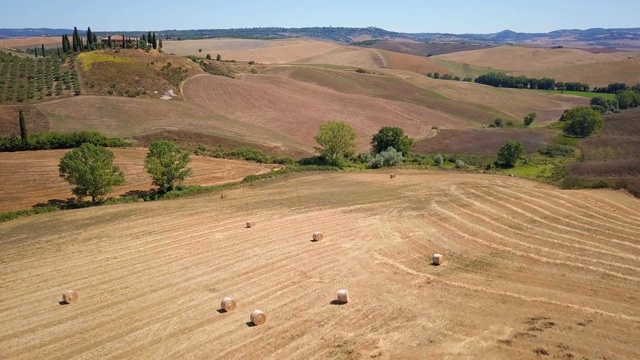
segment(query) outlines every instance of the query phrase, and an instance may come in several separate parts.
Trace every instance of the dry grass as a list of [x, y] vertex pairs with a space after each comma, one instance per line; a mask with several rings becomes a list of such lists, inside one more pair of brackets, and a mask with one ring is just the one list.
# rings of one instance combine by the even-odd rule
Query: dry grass
[[0, 48], [15, 49], [22, 49], [35, 46], [40, 46], [43, 44], [47, 47], [47, 45], [52, 45], [54, 48], [56, 44], [61, 46], [61, 36], [56, 36], [54, 37], [36, 37], [16, 38], [0, 39]]
[[[3, 185], [0, 191], [0, 212], [15, 210], [28, 209], [39, 203], [58, 203], [72, 197], [71, 186], [58, 176], [58, 165], [60, 158], [69, 150], [50, 150], [26, 152], [0, 153], [0, 181]], [[241, 180], [245, 176], [269, 171], [268, 167], [263, 165], [232, 160], [215, 159], [204, 157], [193, 156], [190, 166], [193, 170], [193, 176], [187, 179], [186, 184], [201, 185], [212, 185]], [[153, 187], [150, 179], [144, 168], [144, 159], [147, 153], [147, 149], [113, 149], [115, 156], [114, 163], [125, 172], [126, 185], [115, 188], [111, 196], [117, 196], [137, 191], [147, 191]]]
[[[388, 182], [388, 172], [297, 175], [232, 191], [229, 201], [218, 201], [214, 195], [171, 201], [127, 204], [39, 215], [0, 224], [1, 280], [3, 299], [21, 299], [0, 302], [0, 347], [4, 358], [161, 358], [328, 358], [348, 355], [354, 358], [415, 358], [417, 353], [442, 358], [534, 359], [533, 349], [542, 348], [555, 357], [631, 359], [640, 358], [636, 340], [640, 335], [640, 286], [640, 213], [637, 199], [615, 191], [562, 191], [545, 185], [515, 178], [461, 173], [402, 171], [394, 182]], [[229, 294], [242, 301], [241, 310], [221, 315], [215, 310], [218, 301]], [[334, 241], [314, 244], [303, 240], [316, 228], [331, 228]], [[70, 287], [82, 294], [82, 300], [72, 306], [58, 306], [60, 293]], [[332, 296], [341, 287], [356, 295], [347, 306], [331, 306]], [[270, 318], [263, 326], [246, 327], [251, 309], [262, 309]], [[246, 229], [236, 226], [248, 217], [260, 222], [260, 237], [247, 237]], [[430, 266], [434, 252], [446, 254], [446, 266]]]
[[435, 58], [488, 68], [498, 71], [504, 71], [514, 75], [523, 75], [538, 77], [551, 77], [559, 81], [576, 81], [588, 83], [592, 86], [601, 86], [614, 82], [623, 82], [634, 84], [640, 81], [640, 52], [617, 52], [597, 53], [576, 49], [549, 49], [509, 46], [503, 46], [487, 49], [459, 52], [439, 56]]

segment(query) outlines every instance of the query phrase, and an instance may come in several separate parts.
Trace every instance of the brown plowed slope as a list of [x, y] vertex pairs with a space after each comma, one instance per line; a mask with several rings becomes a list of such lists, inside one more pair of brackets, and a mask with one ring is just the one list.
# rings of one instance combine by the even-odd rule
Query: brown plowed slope
[[[0, 212], [28, 209], [37, 204], [45, 204], [51, 200], [64, 200], [74, 196], [71, 192], [71, 186], [62, 178], [58, 176], [58, 166], [60, 159], [69, 150], [48, 150], [25, 152], [0, 153], [0, 182], [2, 186], [0, 190]], [[213, 185], [231, 181], [238, 181], [248, 175], [261, 173], [270, 170], [266, 166], [254, 163], [232, 160], [227, 160], [196, 156], [192, 156], [192, 161], [189, 166], [193, 171], [193, 175], [186, 180], [184, 184], [205, 185]], [[125, 149], [111, 149], [115, 154], [114, 164], [120, 167], [125, 174], [126, 184], [115, 188], [109, 196], [119, 196], [131, 191], [147, 191], [153, 188], [150, 178], [144, 169], [144, 159], [147, 153], [147, 149], [129, 148]]]
[[56, 36], [54, 37], [34, 37], [16, 38], [0, 39], [0, 48], [4, 48], [13, 49], [22, 48], [32, 46], [39, 46], [43, 44], [47, 47], [47, 45], [61, 45], [61, 36]]
[[[225, 200], [213, 195], [173, 201], [120, 205], [40, 215], [0, 224], [0, 293], [0, 353], [3, 358], [252, 358], [271, 359], [380, 358], [385, 359], [433, 357], [451, 358], [534, 359], [544, 352], [555, 358], [595, 358], [639, 359], [637, 340], [640, 335], [640, 212], [637, 199], [612, 191], [564, 191], [520, 179], [473, 174], [400, 171], [394, 180], [387, 173], [305, 174], [232, 191]], [[247, 326], [251, 311], [258, 308], [268, 314], [265, 326]], [[221, 298], [232, 295], [239, 305], [233, 313], [218, 313]], [[79, 292], [79, 302], [72, 305], [58, 305], [63, 291], [70, 288]], [[337, 289], [348, 288], [351, 300], [345, 306], [332, 305]], [[433, 253], [444, 254], [445, 264], [438, 267], [429, 265]], [[313, 231], [324, 231], [324, 241], [310, 242]], [[256, 228], [245, 229], [245, 221], [256, 221]]]
[[265, 128], [296, 140], [300, 145], [310, 149], [316, 143], [313, 139], [321, 122], [332, 120], [344, 121], [350, 124], [360, 136], [357, 141], [361, 149], [367, 148], [369, 139], [383, 126], [397, 126], [402, 128], [412, 137], [425, 137], [434, 125], [454, 128], [464, 126], [461, 122], [446, 114], [423, 107], [405, 102], [337, 92], [327, 88], [279, 76], [246, 76], [235, 79], [204, 75], [190, 79], [184, 86], [185, 97], [188, 102], [208, 111], [221, 113], [237, 121], [253, 126], [257, 129]]

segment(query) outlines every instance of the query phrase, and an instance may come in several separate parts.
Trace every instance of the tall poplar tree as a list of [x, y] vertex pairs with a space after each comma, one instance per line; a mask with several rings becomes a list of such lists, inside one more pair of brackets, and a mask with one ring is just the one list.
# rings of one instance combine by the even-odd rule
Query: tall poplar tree
[[34, 53], [36, 58], [38, 58], [38, 54], [37, 49], [38, 48], [34, 47]]
[[154, 49], [157, 49], [157, 40], [155, 32], [154, 32], [152, 36], [152, 45]]
[[43, 58], [46, 58], [45, 49], [44, 44], [41, 44], [41, 46]]
[[79, 47], [78, 42], [79, 44], [79, 37], [78, 32], [76, 27], [74, 27], [73, 38], [73, 50], [74, 52], [78, 52]]

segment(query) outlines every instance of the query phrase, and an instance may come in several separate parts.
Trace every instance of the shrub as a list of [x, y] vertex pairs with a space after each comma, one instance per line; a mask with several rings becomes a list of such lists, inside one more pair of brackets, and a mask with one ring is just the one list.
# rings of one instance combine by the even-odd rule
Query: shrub
[[442, 154], [437, 154], [434, 158], [434, 163], [438, 166], [440, 166], [444, 163], [444, 159]]
[[524, 151], [522, 143], [518, 141], [514, 141], [510, 140], [499, 150], [498, 155], [497, 164], [505, 168], [510, 168], [515, 166], [515, 164]]
[[455, 166], [458, 170], [459, 169], [465, 168], [466, 164], [465, 165], [464, 161], [458, 159], [457, 161], [456, 159]]
[[574, 155], [575, 151], [572, 146], [564, 145], [548, 145], [539, 149], [538, 152], [542, 155], [549, 157], [569, 157]]

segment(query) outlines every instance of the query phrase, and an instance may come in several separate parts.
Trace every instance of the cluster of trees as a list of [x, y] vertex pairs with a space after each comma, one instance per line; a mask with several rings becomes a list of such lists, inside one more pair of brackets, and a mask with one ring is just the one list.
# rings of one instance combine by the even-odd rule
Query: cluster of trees
[[490, 72], [477, 77], [474, 81], [477, 83], [498, 87], [508, 88], [529, 89], [557, 90], [568, 91], [577, 91], [588, 92], [590, 88], [589, 84], [574, 82], [556, 82], [556, 80], [551, 78], [543, 78], [539, 79], [535, 78], [530, 78], [524, 75], [518, 76], [512, 76], [501, 73], [494, 72]]
[[598, 132], [603, 127], [604, 123], [601, 114], [597, 111], [589, 107], [584, 106], [580, 106], [565, 111], [559, 120], [562, 124], [565, 135], [573, 137], [583, 138], [588, 137]]
[[[85, 51], [89, 51], [106, 48], [122, 48], [129, 49], [133, 48], [150, 50], [151, 48], [155, 49], [162, 48], [162, 39], [156, 36], [155, 32], [149, 32], [138, 37], [132, 37], [122, 36], [121, 41], [117, 41], [110, 36], [107, 37], [106, 43], [101, 40], [89, 27], [86, 33], [86, 44], [80, 34], [75, 26], [70, 42], [68, 34], [62, 35], [62, 52], [66, 54], [73, 52], [74, 53]], [[58, 47], [57, 52], [60, 53], [60, 48]], [[44, 45], [42, 48], [44, 55]]]
[[640, 92], [640, 83], [637, 84], [631, 87], [629, 86], [625, 83], [611, 83], [604, 87], [594, 87], [593, 92], [604, 93], [616, 94], [619, 92], [626, 90], [632, 90], [636, 92]]
[[[355, 141], [357, 135], [351, 126], [345, 122], [333, 121], [328, 121], [319, 125], [319, 130], [315, 138], [316, 142], [321, 146], [315, 148], [318, 152], [325, 163], [330, 165], [341, 166], [345, 160], [354, 156], [356, 148]], [[409, 154], [411, 145], [413, 140], [407, 136], [401, 128], [395, 127], [383, 127], [373, 136], [370, 143], [372, 147], [371, 153], [361, 154], [359, 159], [371, 168], [400, 165], [402, 161], [403, 154]]]
[[458, 81], [471, 82], [475, 81], [470, 77], [469, 76], [462, 78], [459, 76], [453, 76], [447, 73], [446, 72], [443, 76], [438, 72], [432, 73], [430, 72], [426, 74], [426, 76], [434, 79], [451, 80]]
[[[114, 156], [113, 152], [102, 146], [84, 142], [82, 145], [67, 153], [59, 161], [59, 176], [63, 178], [73, 186], [72, 193], [80, 199], [90, 195], [92, 202], [100, 201], [116, 186], [123, 185], [125, 181], [124, 174], [120, 168], [113, 164]], [[154, 185], [158, 186], [160, 192], [170, 191], [191, 175], [191, 169], [187, 167], [190, 161], [190, 155], [172, 142], [163, 140], [151, 143], [148, 154], [145, 159], [145, 169], [150, 176]]]
[[80, 94], [81, 88], [79, 78], [72, 58], [65, 55], [59, 56], [48, 56], [44, 58], [37, 59], [15, 56], [0, 51], [0, 101], [13, 101], [22, 102], [33, 99], [40, 100], [50, 96], [68, 94]]
[[617, 92], [614, 99], [610, 99], [600, 96], [593, 97], [590, 101], [591, 108], [601, 114], [608, 114], [621, 111], [625, 109], [639, 107], [640, 105], [640, 86], [637, 87], [629, 88]]

